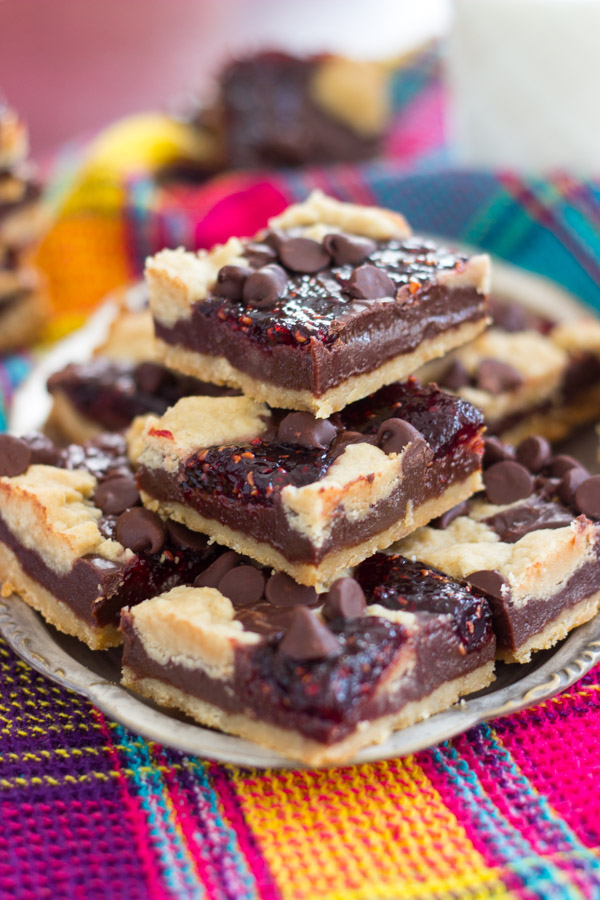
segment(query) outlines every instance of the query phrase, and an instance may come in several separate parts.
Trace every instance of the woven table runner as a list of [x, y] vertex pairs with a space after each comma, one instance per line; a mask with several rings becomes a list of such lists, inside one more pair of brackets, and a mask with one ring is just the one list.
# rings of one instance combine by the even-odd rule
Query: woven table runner
[[[84, 700], [39, 676], [0, 642], [0, 900], [100, 900], [184, 898], [323, 900], [506, 898], [600, 898], [600, 750], [600, 668], [550, 702], [472, 730], [440, 747], [403, 759], [315, 772], [246, 770], [189, 757], [143, 740], [105, 717]], [[163, 245], [205, 246], [232, 233], [250, 233], [290, 202], [318, 186], [344, 199], [379, 203], [403, 211], [415, 228], [479, 245], [514, 263], [554, 278], [595, 308], [600, 310], [600, 183], [579, 184], [563, 174], [544, 181], [524, 181], [511, 174], [457, 172], [448, 166], [441, 124], [443, 98], [435, 55], [427, 54], [407, 68], [396, 84], [397, 121], [385, 159], [376, 164], [273, 175], [225, 175], [199, 186], [161, 192], [143, 175], [104, 193], [97, 204], [79, 202], [63, 209], [40, 252], [57, 312], [46, 339], [55, 339], [80, 324], [106, 292], [140, 275], [144, 255]], [[0, 363], [0, 428], [6, 426], [12, 394], [37, 357], [38, 351], [5, 357]]]

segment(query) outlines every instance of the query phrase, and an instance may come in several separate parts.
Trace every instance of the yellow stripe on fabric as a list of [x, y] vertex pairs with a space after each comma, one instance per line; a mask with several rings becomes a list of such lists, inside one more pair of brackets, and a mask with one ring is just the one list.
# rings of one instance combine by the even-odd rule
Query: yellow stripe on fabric
[[244, 772], [231, 767], [232, 779], [246, 819], [285, 900], [307, 900], [316, 896], [325, 900], [373, 900], [394, 897], [418, 900], [451, 892], [454, 897], [511, 899], [497, 869], [488, 867], [413, 757], [376, 764], [311, 772]]

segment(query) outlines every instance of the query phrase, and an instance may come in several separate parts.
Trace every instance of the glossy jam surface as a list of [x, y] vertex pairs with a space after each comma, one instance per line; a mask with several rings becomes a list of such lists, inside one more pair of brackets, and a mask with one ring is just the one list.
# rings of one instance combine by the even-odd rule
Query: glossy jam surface
[[489, 640], [491, 633], [491, 613], [486, 600], [468, 586], [456, 581], [436, 570], [398, 555], [387, 555], [379, 553], [362, 563], [354, 574], [361, 585], [369, 604], [378, 604], [390, 610], [400, 610], [412, 613], [429, 613], [435, 615], [447, 615], [451, 617], [452, 627], [468, 653], [478, 649]]
[[[292, 446], [274, 440], [256, 439], [248, 444], [210, 448], [188, 458], [181, 467], [182, 494], [189, 502], [197, 490], [228, 499], [272, 505], [280, 491], [289, 484], [299, 488], [323, 478], [336, 456], [345, 430], [363, 433], [373, 441], [382, 421], [394, 416], [405, 419], [422, 433], [436, 454], [442, 456], [461, 446], [473, 441], [483, 423], [482, 414], [467, 402], [442, 392], [434, 385], [421, 386], [413, 379], [382, 389], [370, 397], [351, 405], [331, 419], [339, 433], [329, 449], [323, 450]], [[468, 454], [478, 451], [469, 449]]]
[[65, 394], [78, 411], [87, 418], [110, 430], [118, 430], [127, 427], [136, 416], [146, 413], [161, 415], [182, 397], [199, 395], [222, 396], [233, 391], [202, 383], [194, 378], [177, 374], [156, 363], [135, 364], [98, 358], [82, 364], [72, 364], [50, 377], [48, 386], [51, 392], [59, 391]]
[[340, 652], [336, 657], [315, 661], [298, 663], [279, 652], [277, 638], [268, 639], [256, 649], [239, 657], [237, 663], [237, 678], [244, 680], [244, 691], [249, 693], [251, 704], [268, 705], [274, 714], [280, 711], [290, 725], [290, 715], [300, 720], [304, 716], [323, 720], [323, 728], [329, 728], [332, 723], [340, 723], [347, 718], [353, 707], [372, 694], [378, 681], [406, 640], [405, 628], [377, 617], [365, 617], [344, 623], [332, 623], [331, 629], [339, 636]]
[[[241, 302], [232, 301], [209, 295], [201, 304], [202, 316], [219, 319], [233, 329], [247, 334], [267, 345], [283, 344], [308, 348], [311, 338], [326, 345], [335, 341], [350, 319], [371, 306], [397, 302], [392, 298], [373, 300], [355, 300], [349, 295], [347, 285], [353, 271], [353, 266], [331, 266], [316, 274], [296, 274], [287, 270], [287, 285], [283, 298], [271, 309], [254, 309]], [[376, 250], [367, 259], [368, 263], [382, 268], [399, 288], [411, 283], [417, 288], [433, 280], [439, 272], [460, 268], [468, 259], [420, 238], [380, 242]], [[404, 301], [405, 305], [419, 303], [419, 294], [415, 293]]]

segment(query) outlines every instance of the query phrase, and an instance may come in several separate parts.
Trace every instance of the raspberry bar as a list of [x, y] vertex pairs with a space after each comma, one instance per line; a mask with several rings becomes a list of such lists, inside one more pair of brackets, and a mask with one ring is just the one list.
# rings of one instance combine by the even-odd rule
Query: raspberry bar
[[139, 415], [153, 413], [160, 416], [180, 398], [193, 395], [223, 396], [235, 393], [232, 389], [211, 385], [172, 371], [155, 361], [152, 319], [149, 310], [123, 311], [112, 324], [108, 338], [97, 351], [93, 359], [85, 363], [70, 364], [50, 377], [47, 386], [54, 402], [44, 431], [60, 443], [72, 442], [83, 443], [105, 432], [124, 430]]
[[355, 576], [338, 579], [327, 594], [317, 595], [313, 588], [301, 587], [279, 572], [267, 578], [262, 571], [237, 559], [231, 551], [214, 562], [201, 587], [180, 587], [123, 612], [120, 623], [124, 634], [123, 681], [127, 687], [163, 705], [183, 711], [202, 723], [249, 739], [309, 765], [343, 762], [367, 745], [384, 741], [393, 730], [405, 727], [453, 704], [460, 696], [485, 687], [493, 680], [495, 643], [487, 601], [478, 591], [401, 557], [378, 555], [361, 566]]
[[409, 376], [421, 365], [476, 337], [486, 326], [486, 300], [489, 278], [489, 260], [486, 256], [468, 257], [413, 236], [402, 216], [384, 209], [344, 204], [315, 191], [306, 202], [291, 207], [251, 240], [230, 239], [227, 244], [196, 254], [180, 250], [164, 250], [147, 261], [146, 275], [160, 359], [168, 366], [203, 380], [237, 387], [247, 395], [280, 408], [309, 411], [323, 418], [385, 385]]
[[534, 651], [551, 647], [574, 627], [591, 619], [598, 612], [600, 597], [600, 476], [591, 476], [576, 460], [564, 455], [551, 455], [550, 445], [543, 437], [533, 436], [522, 442], [515, 450], [493, 438], [487, 439], [484, 461], [485, 492], [441, 517], [438, 521], [417, 531], [398, 545], [398, 551], [410, 558], [438, 568], [452, 577], [464, 579], [484, 592], [491, 602], [499, 656], [509, 662], [528, 662]]
[[441, 386], [470, 401], [483, 411], [489, 431], [514, 444], [539, 432], [554, 443], [562, 440], [583, 424], [597, 420], [600, 415], [600, 322], [592, 317], [557, 323], [508, 305], [492, 302], [489, 307], [495, 322], [493, 327], [468, 345], [454, 351], [443, 364], [437, 362], [438, 371], [428, 371], [425, 376], [437, 377]]
[[225, 163], [232, 168], [288, 166], [363, 160], [379, 153], [383, 135], [389, 120], [388, 73], [383, 65], [328, 55], [300, 57], [278, 52], [265, 52], [234, 61], [226, 68], [221, 77], [219, 102], [213, 113], [218, 115], [223, 125]]
[[131, 453], [138, 466], [138, 480], [146, 506], [261, 562], [288, 573], [300, 583], [317, 585], [330, 583], [343, 567], [356, 564], [471, 495], [480, 485], [482, 415], [468, 403], [441, 392], [435, 385], [421, 386], [414, 379], [387, 387], [324, 421], [305, 413], [284, 413], [246, 397], [182, 399], [161, 418], [149, 417], [144, 423], [136, 422], [130, 434]]
[[4, 597], [15, 592], [59, 630], [79, 638], [95, 650], [121, 643], [118, 627], [120, 610], [174, 586], [192, 582], [211, 560], [216, 551], [208, 547], [206, 539], [175, 523], [163, 523], [157, 516], [139, 506], [139, 496], [121, 435], [107, 436], [83, 447], [73, 445], [61, 451], [41, 435], [24, 439], [0, 435], [0, 581]]

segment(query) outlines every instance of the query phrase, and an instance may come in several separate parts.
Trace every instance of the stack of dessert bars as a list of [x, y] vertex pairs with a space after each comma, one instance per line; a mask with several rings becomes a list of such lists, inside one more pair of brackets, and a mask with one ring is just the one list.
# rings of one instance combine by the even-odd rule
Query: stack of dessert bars
[[[123, 644], [123, 684], [133, 691], [209, 726], [252, 740], [311, 766], [336, 762], [492, 683], [496, 658], [522, 663], [598, 611], [600, 481], [569, 456], [554, 454], [546, 437], [529, 435], [515, 448], [485, 433], [484, 415], [465, 394], [467, 375], [492, 396], [511, 390], [508, 363], [484, 355], [474, 363], [456, 357], [488, 327], [489, 259], [469, 256], [414, 236], [402, 216], [387, 210], [342, 203], [317, 192], [274, 219], [258, 235], [197, 253], [166, 249], [147, 261], [148, 312], [121, 315], [99, 357], [53, 377], [54, 423], [81, 440], [61, 448], [44, 435], [0, 438], [0, 573], [5, 597], [17, 593], [56, 627], [98, 649]], [[439, 357], [449, 390], [415, 379], [415, 370]]]
[[41, 200], [41, 188], [28, 161], [28, 136], [26, 127], [14, 110], [2, 103], [0, 98], [0, 353], [26, 345], [33, 340], [48, 317], [48, 302], [40, 277], [36, 271], [32, 259], [34, 249], [46, 226], [46, 215]]

